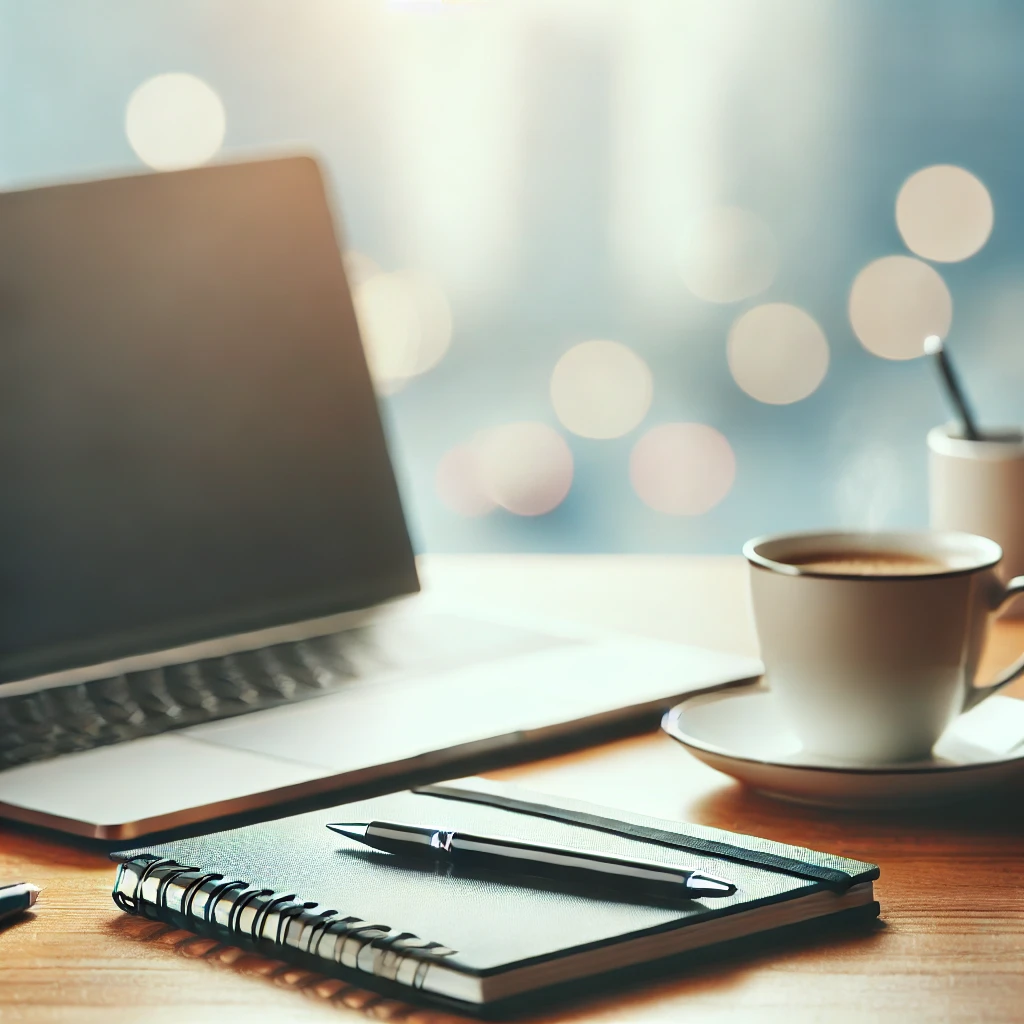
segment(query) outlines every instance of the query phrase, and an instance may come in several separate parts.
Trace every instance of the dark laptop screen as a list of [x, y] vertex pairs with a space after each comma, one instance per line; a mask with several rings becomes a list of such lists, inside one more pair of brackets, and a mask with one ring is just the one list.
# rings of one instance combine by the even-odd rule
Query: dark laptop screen
[[292, 158], [41, 189], [0, 196], [0, 682], [364, 606], [417, 588], [414, 562], [319, 170], [311, 159]]

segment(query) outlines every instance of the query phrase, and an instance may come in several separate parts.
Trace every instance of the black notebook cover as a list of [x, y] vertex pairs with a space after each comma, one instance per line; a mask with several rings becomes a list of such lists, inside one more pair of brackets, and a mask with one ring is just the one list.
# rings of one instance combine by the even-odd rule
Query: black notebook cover
[[[482, 779], [469, 779], [381, 797], [226, 832], [113, 854], [121, 863], [113, 897], [122, 909], [179, 925], [404, 998], [437, 1002], [471, 1013], [500, 1013], [530, 993], [761, 931], [848, 911], [878, 914], [869, 883], [879, 872], [874, 865], [743, 835], [532, 793]], [[553, 883], [450, 873], [376, 852], [328, 831], [326, 822], [388, 819], [686, 864], [731, 879], [740, 888], [733, 898], [667, 904], [560, 889]]]

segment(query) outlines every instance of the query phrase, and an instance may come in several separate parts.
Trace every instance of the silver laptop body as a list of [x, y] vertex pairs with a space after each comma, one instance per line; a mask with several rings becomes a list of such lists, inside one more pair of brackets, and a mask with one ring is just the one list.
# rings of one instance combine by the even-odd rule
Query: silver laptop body
[[0, 534], [0, 815], [102, 839], [128, 838], [370, 784], [401, 786], [411, 775], [440, 777], [466, 761], [618, 722], [648, 723], [684, 691], [747, 679], [760, 670], [751, 659], [562, 627], [493, 620], [420, 596], [414, 557], [359, 336], [322, 175], [313, 159], [293, 157], [0, 194]]

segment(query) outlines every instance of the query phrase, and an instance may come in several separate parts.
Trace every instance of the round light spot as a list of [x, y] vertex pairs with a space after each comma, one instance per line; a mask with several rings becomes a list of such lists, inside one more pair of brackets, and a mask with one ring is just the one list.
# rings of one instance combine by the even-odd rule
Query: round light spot
[[480, 517], [494, 510], [496, 506], [484, 489], [479, 454], [473, 444], [462, 444], [456, 446], [444, 455], [438, 466], [435, 481], [436, 492], [442, 503], [457, 514], [467, 517]]
[[935, 269], [917, 259], [899, 255], [884, 257], [869, 264], [857, 275], [850, 292], [849, 316], [855, 334], [867, 350], [883, 358], [903, 360], [921, 356], [924, 337], [931, 335], [946, 337], [952, 321], [952, 299], [944, 281]]
[[394, 390], [407, 380], [434, 367], [444, 355], [450, 344], [452, 332], [451, 311], [445, 294], [431, 279], [417, 272], [407, 271], [371, 276], [353, 287], [353, 299], [364, 347], [374, 380], [382, 390]]
[[555, 412], [563, 425], [577, 435], [589, 438], [607, 439], [622, 436], [640, 423], [650, 407], [653, 391], [652, 375], [644, 360], [625, 345], [612, 341], [597, 340], [585, 342], [572, 347], [557, 362], [551, 378], [550, 393]]
[[404, 380], [412, 375], [416, 360], [419, 330], [414, 310], [397, 275], [382, 274], [370, 278], [353, 288], [353, 299], [363, 343], [370, 369], [375, 381], [381, 383]]
[[691, 292], [699, 298], [718, 303], [734, 302], [757, 294], [768, 288], [774, 280], [778, 265], [778, 252], [775, 240], [768, 226], [757, 215], [736, 207], [720, 207], [707, 211], [692, 224], [684, 239], [681, 272], [684, 283]]
[[908, 248], [920, 256], [937, 262], [954, 262], [964, 260], [978, 252], [986, 243], [993, 227], [994, 213], [991, 197], [984, 184], [964, 168], [950, 165], [935, 165], [921, 170], [910, 176], [900, 189], [895, 208], [897, 226]]
[[556, 508], [569, 492], [573, 477], [573, 461], [571, 452], [564, 438], [549, 426], [538, 422], [517, 422], [494, 427], [479, 433], [472, 442], [479, 469], [483, 493], [495, 504], [515, 514], [526, 516], [542, 515]]
[[201, 165], [213, 157], [221, 147], [225, 134], [226, 120], [224, 106], [218, 94], [203, 80], [187, 73], [166, 73], [152, 77], [138, 86], [129, 99], [126, 110], [125, 129], [129, 143], [142, 161], [156, 170], [173, 170]]
[[649, 430], [634, 446], [630, 460], [630, 477], [633, 488], [644, 503], [657, 511], [668, 514], [694, 516], [704, 514], [724, 499], [733, 485], [736, 471], [735, 456], [726, 438], [715, 429], [700, 423], [668, 423]]
[[771, 404], [788, 404], [801, 400], [814, 392], [824, 378], [829, 364], [829, 349], [827, 339], [817, 322], [801, 308], [789, 304], [773, 303], [752, 308], [737, 319], [730, 330], [727, 347], [728, 362], [733, 378], [742, 390], [759, 401]]
[[346, 276], [350, 287], [354, 287], [381, 273], [382, 269], [372, 258], [365, 254], [356, 250], [347, 250], [343, 256]]

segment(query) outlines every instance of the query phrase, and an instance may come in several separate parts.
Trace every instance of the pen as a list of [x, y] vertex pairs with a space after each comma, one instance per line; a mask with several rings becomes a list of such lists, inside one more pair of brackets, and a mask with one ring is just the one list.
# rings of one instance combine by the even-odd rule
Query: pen
[[0, 923], [17, 915], [33, 906], [37, 899], [40, 889], [31, 883], [16, 883], [0, 887]]
[[469, 833], [401, 823], [375, 821], [367, 823], [328, 823], [327, 828], [348, 838], [384, 852], [468, 867], [481, 867], [508, 873], [575, 878], [615, 888], [626, 888], [688, 899], [728, 897], [738, 890], [733, 883], [697, 870], [640, 859], [526, 842], [506, 837], [473, 835]]
[[938, 368], [952, 403], [956, 409], [961, 421], [964, 439], [971, 441], [981, 440], [981, 433], [972, 414], [962, 387], [941, 339], [935, 335], [930, 335], [924, 339], [924, 353], [935, 356]]

